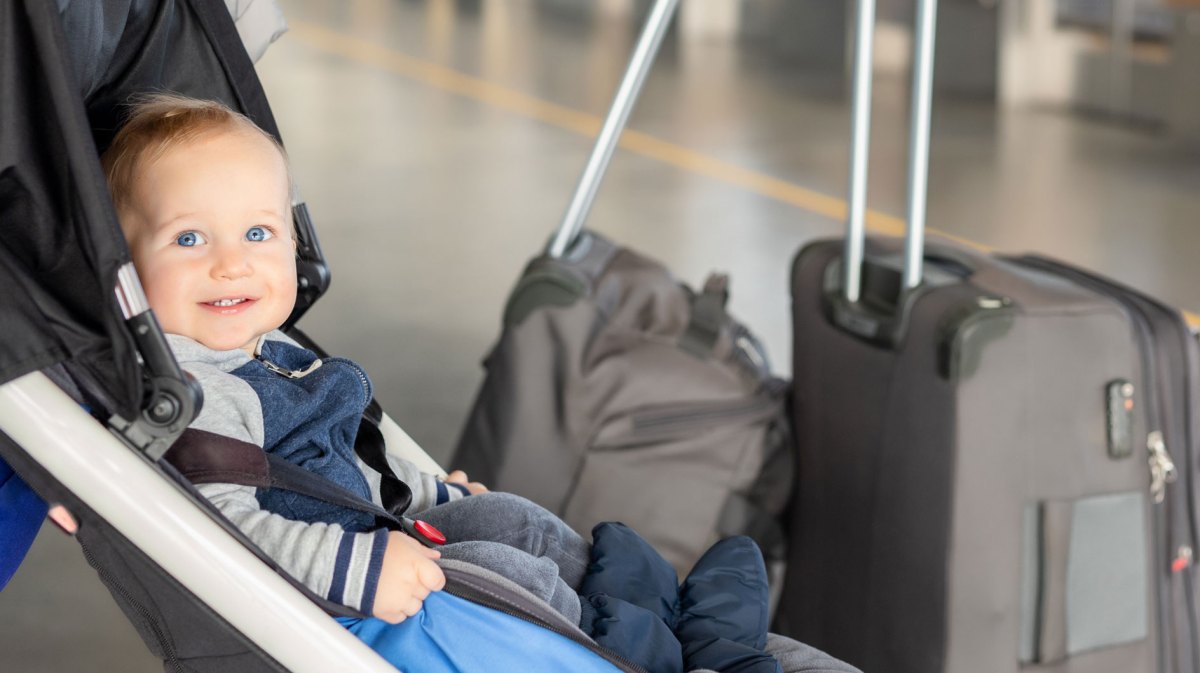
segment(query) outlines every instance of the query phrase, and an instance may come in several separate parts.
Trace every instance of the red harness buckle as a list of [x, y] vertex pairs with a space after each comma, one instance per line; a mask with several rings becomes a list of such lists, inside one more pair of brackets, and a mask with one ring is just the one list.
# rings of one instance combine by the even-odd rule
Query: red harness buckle
[[431, 524], [423, 521], [410, 519], [406, 517], [402, 520], [404, 531], [409, 535], [427, 547], [434, 548], [443, 545], [447, 543], [447, 539], [444, 534]]

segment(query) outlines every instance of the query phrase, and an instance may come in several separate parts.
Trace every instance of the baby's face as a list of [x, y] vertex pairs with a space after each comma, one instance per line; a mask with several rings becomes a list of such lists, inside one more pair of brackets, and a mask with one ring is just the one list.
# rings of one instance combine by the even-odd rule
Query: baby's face
[[280, 326], [290, 314], [296, 299], [296, 270], [289, 212], [289, 186], [286, 165], [279, 151], [266, 139], [247, 131], [216, 131], [169, 150], [156, 161], [138, 169], [128, 203], [119, 213], [134, 261], [152, 309], [166, 332], [186, 336], [214, 350], [244, 349], [252, 354], [258, 337]]

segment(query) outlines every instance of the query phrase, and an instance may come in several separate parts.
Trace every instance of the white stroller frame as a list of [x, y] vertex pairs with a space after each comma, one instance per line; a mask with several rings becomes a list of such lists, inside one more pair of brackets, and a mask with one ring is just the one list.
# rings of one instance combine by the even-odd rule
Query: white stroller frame
[[[0, 386], [0, 429], [57, 479], [213, 611], [286, 668], [297, 673], [351, 670], [375, 673], [395, 673], [396, 668], [366, 646], [237, 541], [198, 504], [87, 413], [43, 373], [35, 372]], [[441, 468], [387, 417], [381, 426], [390, 447], [404, 447], [404, 457], [438, 473]]]

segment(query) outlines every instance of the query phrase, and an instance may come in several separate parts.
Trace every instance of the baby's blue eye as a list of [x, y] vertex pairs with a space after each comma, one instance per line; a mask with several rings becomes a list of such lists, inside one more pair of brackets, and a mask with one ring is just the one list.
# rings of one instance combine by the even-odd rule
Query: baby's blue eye
[[259, 226], [254, 226], [249, 229], [246, 234], [246, 239], [250, 241], [264, 241], [273, 237], [274, 235], [270, 230], [265, 227]]
[[189, 231], [181, 234], [176, 238], [176, 243], [183, 247], [192, 247], [206, 242], [203, 236], [196, 232]]

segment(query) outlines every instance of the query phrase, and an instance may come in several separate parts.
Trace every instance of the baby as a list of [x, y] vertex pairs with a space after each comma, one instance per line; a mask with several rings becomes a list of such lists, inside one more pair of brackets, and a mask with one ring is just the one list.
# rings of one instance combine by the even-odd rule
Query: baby
[[[198, 488], [225, 516], [286, 570], [319, 595], [394, 624], [420, 612], [423, 600], [446, 582], [435, 559], [456, 558], [504, 574], [604, 643], [628, 656], [634, 647], [649, 651], [634, 657], [656, 672], [692, 667], [718, 668], [710, 641], [737, 634], [709, 632], [724, 615], [680, 614], [680, 605], [705, 605], [704, 594], [735, 595], [758, 618], [742, 627], [750, 631], [729, 641], [753, 641], [749, 657], [767, 667], [737, 670], [776, 670], [774, 660], [760, 651], [765, 640], [765, 574], [754, 544], [743, 538], [715, 547], [716, 553], [699, 563], [713, 572], [692, 573], [692, 599], [684, 602], [673, 569], [631, 531], [613, 523], [597, 529], [594, 549], [553, 514], [515, 495], [491, 493], [459, 471], [442, 481], [388, 455], [389, 476], [367, 466], [353, 451], [360, 421], [372, 394], [369, 377], [355, 363], [342, 358], [318, 358], [278, 330], [295, 306], [296, 279], [290, 176], [282, 146], [246, 118], [217, 103], [157, 94], [136, 105], [102, 160], [122, 229], [146, 295], [183, 369], [192, 374], [204, 388], [204, 408], [189, 429], [216, 445], [232, 442], [252, 445], [330, 481], [360, 498], [383, 504], [381, 492], [388, 479], [404, 483], [413, 494], [407, 511], [441, 530], [450, 542], [435, 551], [403, 533], [380, 528], [373, 515], [278, 488], [257, 488], [235, 483], [201, 483]], [[741, 587], [732, 594], [722, 586], [732, 561], [743, 569]], [[649, 630], [661, 635], [653, 648], [646, 648]], [[348, 626], [377, 650], [386, 647]], [[688, 653], [688, 640], [700, 651], [695, 662]], [[609, 628], [612, 623], [625, 624], [626, 635]], [[643, 609], [640, 605], [665, 606], [665, 612]]]
[[[200, 381], [207, 401], [192, 428], [256, 444], [378, 503], [380, 475], [359, 463], [353, 452], [354, 433], [370, 396], [369, 379], [351, 362], [334, 358], [321, 361], [278, 331], [292, 310], [296, 296], [295, 247], [291, 222], [289, 170], [281, 147], [249, 120], [216, 103], [163, 95], [150, 98], [138, 106], [102, 159], [118, 216], [149, 301], [182, 366]], [[522, 582], [571, 617], [578, 617], [578, 602], [565, 580], [577, 584], [587, 561], [587, 543], [546, 511], [511, 495], [489, 494], [480, 502], [459, 504], [465, 494], [487, 491], [458, 471], [444, 483], [394, 458], [389, 466], [414, 492], [410, 510], [465, 545], [449, 544], [440, 553], [403, 534], [377, 529], [371, 516], [336, 511], [290, 493], [258, 492], [252, 487], [229, 484], [201, 484], [200, 491], [267, 553], [318, 594], [394, 623], [416, 613], [428, 592], [441, 589], [444, 579], [434, 560], [442, 555], [489, 566], [517, 561], [527, 567], [515, 577], [536, 577], [541, 584]], [[523, 530], [537, 530], [541, 539], [523, 547], [537, 556], [523, 559], [514, 549]], [[481, 550], [479, 542], [506, 535], [504, 548]]]

